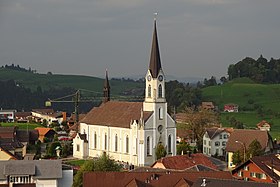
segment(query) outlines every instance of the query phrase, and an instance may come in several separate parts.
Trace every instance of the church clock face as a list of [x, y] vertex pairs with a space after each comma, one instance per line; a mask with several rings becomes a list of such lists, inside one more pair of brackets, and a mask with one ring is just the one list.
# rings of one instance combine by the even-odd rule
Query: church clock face
[[150, 80], [151, 82], [151, 76], [149, 74], [147, 78], [149, 82]]
[[159, 75], [158, 80], [161, 81], [163, 80], [163, 76], [161, 75]]

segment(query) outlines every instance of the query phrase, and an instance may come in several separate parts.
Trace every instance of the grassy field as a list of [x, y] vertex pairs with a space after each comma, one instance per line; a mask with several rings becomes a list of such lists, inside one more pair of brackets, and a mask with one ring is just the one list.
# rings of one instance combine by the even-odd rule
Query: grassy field
[[0, 123], [0, 126], [7, 127], [11, 127], [16, 126], [20, 129], [35, 129], [37, 127], [43, 127], [39, 124], [35, 123]]
[[[16, 83], [21, 85], [32, 90], [36, 90], [39, 85], [43, 90], [47, 90], [52, 87], [58, 88], [65, 87], [71, 87], [77, 89], [83, 89], [90, 90], [96, 92], [103, 93], [103, 89], [104, 79], [94, 77], [78, 75], [63, 75], [55, 74], [51, 75], [43, 74], [38, 74], [7, 69], [5, 68], [0, 68], [0, 80], [7, 80], [11, 79], [16, 81]], [[117, 95], [126, 90], [137, 88], [144, 88], [144, 83], [129, 82], [125, 81], [115, 80], [111, 80], [110, 83], [111, 89], [111, 93]]]
[[232, 103], [238, 104], [241, 110], [249, 110], [253, 111], [257, 105], [261, 106], [265, 110], [271, 110], [275, 112], [280, 112], [280, 84], [257, 84], [245, 78], [237, 80], [233, 81], [235, 82], [230, 82], [223, 85], [214, 86], [208, 87], [203, 89], [203, 101], [213, 101], [217, 106], [218, 104], [219, 109], [223, 109], [224, 104]]
[[[213, 86], [209, 87], [203, 89], [203, 101], [213, 101], [219, 108], [222, 112], [224, 104], [230, 103], [234, 103], [239, 105], [239, 113], [221, 113], [221, 122], [223, 126], [230, 126], [228, 118], [234, 117], [235, 119], [244, 123], [246, 128], [256, 128], [256, 124], [263, 120], [265, 120], [272, 124], [271, 135], [275, 138], [280, 139], [280, 86], [279, 84], [257, 84], [249, 79], [245, 78], [241, 78], [222, 85]], [[261, 112], [262, 116], [257, 112], [259, 107], [264, 112]]]

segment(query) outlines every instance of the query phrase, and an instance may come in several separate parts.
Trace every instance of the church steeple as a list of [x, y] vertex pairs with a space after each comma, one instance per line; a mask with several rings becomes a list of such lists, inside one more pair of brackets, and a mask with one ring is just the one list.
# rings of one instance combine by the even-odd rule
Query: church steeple
[[156, 17], [154, 20], [154, 30], [152, 44], [150, 59], [149, 69], [153, 78], [155, 78], [159, 75], [158, 74], [162, 67], [161, 66], [160, 54], [158, 41], [157, 32], [156, 21]]
[[110, 101], [110, 87], [108, 77], [108, 73], [106, 68], [105, 77], [103, 91], [103, 103]]

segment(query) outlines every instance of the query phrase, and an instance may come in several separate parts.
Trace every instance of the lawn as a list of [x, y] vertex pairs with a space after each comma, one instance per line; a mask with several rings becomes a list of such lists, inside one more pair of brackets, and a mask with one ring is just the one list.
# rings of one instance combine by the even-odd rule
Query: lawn
[[233, 117], [237, 120], [242, 122], [245, 126], [245, 128], [256, 128], [256, 126], [260, 121], [265, 120], [271, 124], [271, 129], [270, 133], [272, 137], [277, 139], [280, 140], [280, 120], [279, 116], [278, 118], [274, 116], [269, 116], [267, 115], [262, 117], [260, 116], [255, 112], [241, 112], [237, 113], [221, 113], [220, 118], [221, 116], [221, 122], [224, 127], [229, 127], [231, 126], [228, 119], [232, 118]]
[[0, 123], [0, 126], [7, 127], [11, 127], [16, 126], [20, 129], [35, 129], [37, 127], [43, 127], [42, 125], [35, 123], [18, 123], [14, 122], [16, 123]]
[[73, 166], [79, 166], [83, 165], [86, 160], [71, 160], [69, 161], [68, 161], [65, 163]]

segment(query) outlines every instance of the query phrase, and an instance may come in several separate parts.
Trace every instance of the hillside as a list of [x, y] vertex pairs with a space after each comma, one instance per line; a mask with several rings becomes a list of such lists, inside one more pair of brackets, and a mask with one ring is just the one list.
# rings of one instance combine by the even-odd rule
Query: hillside
[[272, 125], [271, 134], [274, 138], [280, 139], [280, 84], [256, 84], [251, 80], [247, 78], [242, 78], [236, 79], [222, 85], [213, 86], [204, 88], [202, 93], [203, 101], [213, 101], [219, 108], [221, 112], [225, 103], [235, 103], [239, 105], [239, 113], [226, 113], [222, 112], [220, 117], [223, 126], [232, 126], [229, 121], [233, 118], [238, 121], [242, 122], [245, 128], [256, 128], [256, 124], [263, 120], [267, 121]]
[[[51, 74], [53, 75], [46, 74], [42, 74], [26, 72], [8, 69], [6, 68], [0, 68], [0, 80], [9, 80], [11, 79], [16, 81], [16, 83], [32, 90], [36, 90], [39, 85], [43, 90], [48, 90], [51, 88], [55, 88], [70, 87], [76, 89], [84, 89], [102, 93], [103, 91], [103, 87], [104, 79], [94, 77], [78, 75], [67, 75]], [[130, 82], [128, 81], [112, 80], [110, 81], [111, 91], [112, 95], [119, 95], [130, 91], [134, 89], [138, 90], [144, 89], [144, 83]]]
[[231, 103], [235, 103], [239, 105], [241, 111], [255, 111], [261, 108], [265, 111], [270, 110], [274, 112], [279, 112], [280, 104], [280, 84], [257, 84], [247, 78], [241, 78], [239, 79], [235, 79], [229, 82], [222, 85], [207, 87], [203, 89], [203, 101], [213, 101], [222, 111], [224, 104]]

